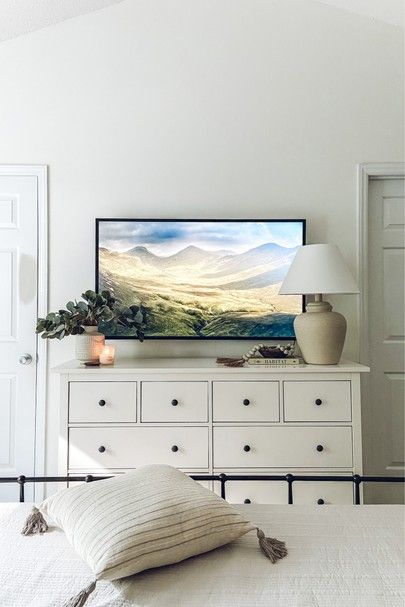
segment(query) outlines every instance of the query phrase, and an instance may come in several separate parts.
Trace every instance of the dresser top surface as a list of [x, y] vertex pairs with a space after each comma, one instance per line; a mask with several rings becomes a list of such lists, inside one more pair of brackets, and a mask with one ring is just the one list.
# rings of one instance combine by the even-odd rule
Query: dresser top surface
[[305, 364], [294, 366], [263, 366], [258, 365], [239, 367], [227, 367], [217, 364], [215, 358], [118, 358], [113, 365], [102, 365], [95, 367], [87, 367], [74, 359], [53, 368], [54, 372], [61, 374], [74, 373], [83, 373], [95, 375], [99, 373], [168, 373], [201, 373], [208, 372], [212, 374], [228, 374], [234, 376], [240, 374], [265, 374], [316, 373], [355, 373], [368, 372], [369, 368], [356, 362], [342, 360], [338, 365], [311, 365]]

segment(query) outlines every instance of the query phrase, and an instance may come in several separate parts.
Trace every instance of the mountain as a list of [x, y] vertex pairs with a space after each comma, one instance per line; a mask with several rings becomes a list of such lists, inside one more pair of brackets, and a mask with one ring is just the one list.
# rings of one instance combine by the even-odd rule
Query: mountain
[[292, 335], [292, 319], [301, 309], [301, 297], [284, 297], [279, 295], [279, 285], [287, 270], [296, 250], [268, 243], [239, 254], [227, 250], [205, 251], [197, 246], [189, 246], [168, 257], [157, 255], [145, 246], [135, 246], [127, 252], [116, 252], [100, 246], [99, 255], [99, 287], [109, 289], [114, 296], [126, 306], [141, 300], [148, 312], [148, 323], [147, 334], [154, 336], [230, 336], [241, 335], [253, 337], [257, 336]]
[[126, 254], [135, 257], [148, 264], [160, 269], [169, 268], [174, 266], [178, 266], [187, 265], [185, 266], [207, 263], [207, 264], [211, 261], [228, 254], [228, 251], [222, 253], [218, 251], [213, 252], [204, 250], [196, 246], [190, 245], [170, 256], [160, 256], [153, 254], [146, 246], [137, 246], [127, 251]]
[[112, 250], [105, 247], [99, 247], [98, 251], [99, 255], [100, 258], [104, 256], [105, 257], [115, 258], [119, 258], [121, 254], [121, 253]]
[[[122, 254], [131, 257], [138, 263], [154, 268], [158, 271], [170, 271], [177, 268], [195, 266], [203, 279], [215, 279], [219, 288], [223, 290], [231, 289], [240, 290], [264, 287], [282, 281], [295, 254], [298, 247], [291, 248], [283, 247], [274, 243], [266, 243], [240, 254], [236, 254], [227, 250], [207, 251], [194, 245], [190, 245], [170, 256], [161, 256], [153, 254], [146, 246], [136, 246]], [[100, 254], [121, 256], [100, 246]], [[237, 275], [241, 272], [246, 272], [238, 281]], [[232, 275], [231, 283], [225, 280]]]
[[[298, 247], [290, 248], [280, 246], [273, 243], [268, 243], [249, 250], [244, 253], [237, 255], [229, 256], [219, 259], [215, 269], [209, 268], [209, 273], [206, 274], [206, 278], [217, 277], [225, 277], [230, 274], [234, 274], [241, 271], [252, 270], [258, 266], [269, 265], [269, 272], [275, 270], [280, 266], [288, 267], [296, 253]], [[272, 282], [278, 282], [278, 280], [273, 280]]]
[[196, 246], [191, 245], [170, 256], [165, 258], [166, 265], [191, 265], [209, 261], [218, 258], [217, 252], [206, 251]]
[[221, 250], [210, 251], [211, 253], [217, 257], [227, 257], [236, 255], [236, 253], [234, 251], [225, 249], [219, 249]]
[[222, 284], [218, 287], [224, 290], [247, 290], [267, 287], [279, 283], [283, 281], [288, 271], [289, 265], [285, 264], [277, 267], [275, 269], [252, 276], [248, 278]]
[[150, 263], [155, 264], [159, 262], [160, 258], [152, 253], [144, 246], [136, 246], [131, 249], [125, 252], [126, 255], [130, 255], [136, 257], [142, 261], [146, 263]]
[[[246, 263], [250, 264], [252, 261], [257, 265], [272, 262], [276, 262], [287, 256], [295, 255], [298, 247], [292, 248], [283, 247], [273, 243], [268, 243], [249, 250], [237, 256], [238, 266], [239, 268]], [[229, 263], [233, 262], [229, 259]]]

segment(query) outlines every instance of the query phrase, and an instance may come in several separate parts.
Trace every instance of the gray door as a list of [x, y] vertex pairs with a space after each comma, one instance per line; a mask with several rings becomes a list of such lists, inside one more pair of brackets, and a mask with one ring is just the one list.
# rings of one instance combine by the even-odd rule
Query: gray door
[[[405, 470], [404, 443], [404, 418], [405, 398], [404, 349], [405, 319], [404, 299], [405, 249], [405, 211], [404, 178], [371, 180], [369, 191], [369, 294], [369, 359], [371, 371], [367, 393], [367, 401], [363, 407], [365, 462], [367, 473], [392, 476], [403, 475]], [[366, 500], [373, 503], [404, 503], [404, 485], [379, 485], [375, 484], [366, 491]]]

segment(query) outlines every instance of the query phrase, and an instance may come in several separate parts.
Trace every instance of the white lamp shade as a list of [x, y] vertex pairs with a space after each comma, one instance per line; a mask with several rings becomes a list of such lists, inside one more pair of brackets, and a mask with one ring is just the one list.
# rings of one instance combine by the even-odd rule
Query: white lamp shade
[[298, 250], [280, 289], [279, 294], [323, 294], [346, 293], [358, 293], [359, 289], [337, 246], [332, 244], [316, 244], [303, 246]]

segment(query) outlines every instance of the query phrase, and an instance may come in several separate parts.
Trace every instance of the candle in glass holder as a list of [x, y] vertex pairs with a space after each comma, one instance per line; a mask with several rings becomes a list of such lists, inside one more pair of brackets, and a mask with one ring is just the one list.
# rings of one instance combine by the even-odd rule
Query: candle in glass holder
[[114, 364], [115, 354], [115, 347], [113, 346], [104, 346], [101, 351], [99, 358], [100, 365], [101, 364], [106, 365]]

